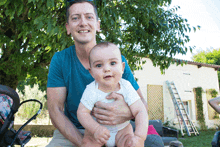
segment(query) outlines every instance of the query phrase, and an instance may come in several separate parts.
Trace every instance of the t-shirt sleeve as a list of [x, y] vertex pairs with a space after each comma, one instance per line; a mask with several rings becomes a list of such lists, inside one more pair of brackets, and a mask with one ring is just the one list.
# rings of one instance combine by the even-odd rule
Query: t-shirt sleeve
[[92, 89], [87, 86], [83, 93], [82, 97], [80, 101], [85, 107], [91, 111], [92, 111], [93, 108], [96, 102], [96, 96], [94, 90], [90, 90]]
[[53, 57], [50, 64], [48, 76], [47, 87], [63, 87], [65, 86], [64, 79], [62, 71], [62, 63], [63, 63], [60, 57], [58, 51]]
[[140, 99], [140, 97], [137, 92], [133, 87], [129, 81], [124, 80], [123, 83], [124, 89], [125, 89], [124, 93], [125, 93], [124, 99], [125, 101], [128, 105], [129, 106], [135, 102]]
[[122, 56], [122, 62], [125, 62], [125, 66], [124, 73], [122, 77], [124, 79], [128, 80], [136, 91], [137, 90], [139, 89], [139, 86], [136, 81], [128, 64], [127, 61], [123, 55]]

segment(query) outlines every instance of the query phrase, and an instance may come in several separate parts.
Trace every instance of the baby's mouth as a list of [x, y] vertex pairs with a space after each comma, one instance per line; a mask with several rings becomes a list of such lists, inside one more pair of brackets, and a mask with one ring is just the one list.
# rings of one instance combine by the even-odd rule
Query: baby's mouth
[[107, 76], [105, 76], [104, 79], [107, 79], [113, 77], [109, 75]]

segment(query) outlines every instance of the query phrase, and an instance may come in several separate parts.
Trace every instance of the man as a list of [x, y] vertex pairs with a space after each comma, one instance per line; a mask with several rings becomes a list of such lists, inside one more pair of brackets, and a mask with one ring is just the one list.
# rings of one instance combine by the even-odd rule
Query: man
[[[48, 103], [48, 110], [53, 124], [58, 130], [55, 131], [52, 139], [48, 146], [80, 146], [83, 138], [82, 134], [84, 129], [79, 122], [76, 116], [77, 109], [83, 92], [87, 85], [94, 80], [88, 71], [89, 67], [89, 52], [96, 44], [96, 32], [100, 31], [100, 22], [98, 19], [97, 11], [93, 3], [85, 0], [76, 0], [72, 2], [67, 10], [67, 20], [66, 27], [68, 36], [71, 34], [75, 41], [75, 45], [55, 54], [52, 59], [50, 66], [48, 77], [47, 91]], [[113, 125], [122, 123], [133, 118], [129, 108], [120, 94], [113, 93], [107, 98], [111, 99], [115, 99], [115, 102], [108, 104], [97, 102], [93, 112], [94, 117], [96, 117], [98, 122], [105, 125]], [[123, 76], [126, 80], [130, 81], [132, 85], [138, 93], [147, 109], [147, 105], [127, 63], [124, 57], [122, 57], [123, 62], [125, 62], [125, 70]], [[127, 145], [131, 144], [133, 143], [129, 141]], [[132, 138], [132, 136], [127, 136], [128, 138]]]

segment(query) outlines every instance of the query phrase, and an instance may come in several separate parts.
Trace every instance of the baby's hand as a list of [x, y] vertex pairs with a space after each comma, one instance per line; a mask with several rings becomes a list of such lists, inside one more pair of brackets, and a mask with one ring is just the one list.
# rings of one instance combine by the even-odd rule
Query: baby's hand
[[99, 125], [101, 126], [97, 127], [95, 134], [94, 132], [94, 137], [97, 142], [101, 144], [106, 144], [110, 137], [110, 132], [106, 127]]

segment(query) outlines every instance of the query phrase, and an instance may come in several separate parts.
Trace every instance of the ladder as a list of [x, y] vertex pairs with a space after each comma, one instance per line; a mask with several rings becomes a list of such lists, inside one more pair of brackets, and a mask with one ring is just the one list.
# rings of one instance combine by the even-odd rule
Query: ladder
[[183, 133], [184, 127], [186, 131], [188, 136], [191, 136], [191, 134], [199, 135], [199, 133], [191, 120], [188, 115], [188, 113], [187, 113], [183, 103], [180, 97], [176, 87], [174, 83], [175, 82], [172, 82], [166, 81], [166, 83], [168, 87], [170, 93], [172, 97], [173, 102], [176, 113], [180, 127], [182, 136], [183, 137], [185, 133], [184, 132]]

